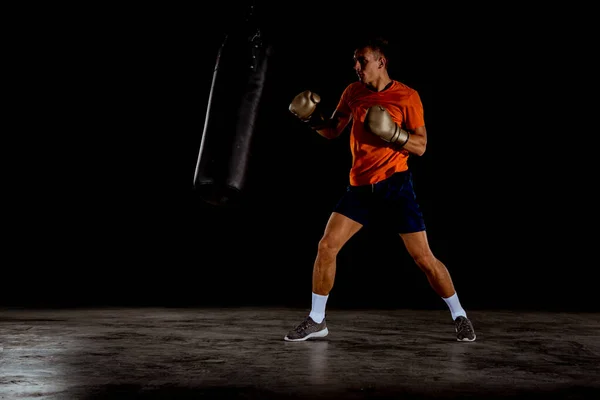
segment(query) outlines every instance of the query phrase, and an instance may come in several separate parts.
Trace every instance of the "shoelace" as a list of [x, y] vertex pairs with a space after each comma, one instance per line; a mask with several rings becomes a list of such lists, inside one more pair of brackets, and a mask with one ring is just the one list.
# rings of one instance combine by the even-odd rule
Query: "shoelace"
[[294, 330], [299, 333], [307, 328], [308, 328], [309, 324], [309, 319], [307, 318]]
[[457, 330], [459, 332], [463, 332], [461, 331], [465, 330], [470, 333], [474, 332], [473, 331], [470, 324], [468, 323], [467, 319], [462, 319], [459, 322]]

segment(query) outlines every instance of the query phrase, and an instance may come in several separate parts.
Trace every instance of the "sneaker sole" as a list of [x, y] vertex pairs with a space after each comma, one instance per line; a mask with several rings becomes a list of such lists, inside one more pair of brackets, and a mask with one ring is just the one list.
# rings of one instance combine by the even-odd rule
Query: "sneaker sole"
[[286, 341], [296, 342], [299, 341], [305, 341], [311, 338], [319, 338], [324, 337], [328, 335], [328, 328], [326, 328], [322, 330], [317, 332], [312, 333], [303, 338], [295, 339], [291, 339], [286, 335], [284, 339]]
[[457, 341], [461, 341], [472, 342], [476, 340], [476, 335], [472, 338], [474, 339], [463, 338], [465, 339], [458, 339], [457, 337]]

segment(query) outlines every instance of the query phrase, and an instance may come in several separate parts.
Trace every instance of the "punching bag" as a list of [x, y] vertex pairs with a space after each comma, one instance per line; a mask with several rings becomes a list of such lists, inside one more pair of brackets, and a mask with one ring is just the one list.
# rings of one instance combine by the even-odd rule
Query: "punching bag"
[[226, 35], [218, 51], [212, 79], [201, 142], [195, 170], [193, 185], [200, 198], [210, 204], [220, 206], [227, 206], [239, 203], [247, 179], [252, 138], [255, 133], [258, 113], [266, 77], [267, 68], [273, 46], [265, 39], [251, 8], [247, 18]]

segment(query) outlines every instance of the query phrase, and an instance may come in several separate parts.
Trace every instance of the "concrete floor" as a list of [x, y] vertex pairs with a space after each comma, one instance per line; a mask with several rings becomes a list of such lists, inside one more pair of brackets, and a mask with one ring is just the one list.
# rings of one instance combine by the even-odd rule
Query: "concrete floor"
[[20, 309], [0, 309], [0, 399], [282, 399], [384, 399], [457, 398], [480, 399], [520, 398], [535, 399], [600, 399], [600, 314], [499, 311], [469, 311], [478, 336], [477, 342], [456, 342], [449, 312], [422, 310], [328, 310], [329, 337], [309, 342], [290, 343], [282, 340], [286, 333], [304, 318], [308, 310], [279, 308], [157, 308]]

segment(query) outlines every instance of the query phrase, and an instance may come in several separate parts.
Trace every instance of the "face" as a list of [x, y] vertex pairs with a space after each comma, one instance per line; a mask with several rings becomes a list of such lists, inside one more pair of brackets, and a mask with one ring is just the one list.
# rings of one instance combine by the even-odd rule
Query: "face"
[[367, 84], [373, 82], [379, 75], [383, 66], [383, 60], [379, 53], [373, 51], [369, 48], [364, 48], [358, 49], [354, 52], [354, 69], [356, 72], [360, 81]]

